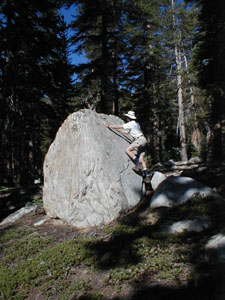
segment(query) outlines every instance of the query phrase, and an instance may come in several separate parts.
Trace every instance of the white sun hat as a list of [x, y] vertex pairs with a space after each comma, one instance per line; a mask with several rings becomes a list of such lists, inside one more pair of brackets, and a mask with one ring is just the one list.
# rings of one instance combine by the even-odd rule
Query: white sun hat
[[131, 119], [135, 120], [136, 119], [135, 112], [133, 111], [128, 111], [128, 113], [123, 115]]

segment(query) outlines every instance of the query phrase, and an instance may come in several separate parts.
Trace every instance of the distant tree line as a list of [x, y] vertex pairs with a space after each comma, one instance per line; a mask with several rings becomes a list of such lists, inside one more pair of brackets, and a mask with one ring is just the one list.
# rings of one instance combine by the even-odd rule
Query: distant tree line
[[[201, 156], [210, 163], [224, 159], [224, 124], [225, 88], [224, 75], [225, 29], [224, 20], [225, 10], [222, 0], [210, 1], [144, 0], [140, 1], [134, 0], [3, 0], [0, 7], [0, 97], [1, 101], [0, 120], [0, 184], [15, 184], [26, 185], [42, 175], [42, 166], [45, 155], [60, 125], [70, 113], [83, 108], [89, 108], [100, 112], [122, 116], [124, 112], [131, 109], [135, 110], [149, 142], [148, 152], [153, 162], [166, 160], [171, 158], [184, 161], [194, 155]], [[84, 54], [89, 62], [72, 65], [69, 59], [70, 45], [75, 52]], [[61, 7], [73, 7], [74, 17], [71, 23], [67, 26], [60, 12]], [[77, 80], [72, 80], [75, 73]]]

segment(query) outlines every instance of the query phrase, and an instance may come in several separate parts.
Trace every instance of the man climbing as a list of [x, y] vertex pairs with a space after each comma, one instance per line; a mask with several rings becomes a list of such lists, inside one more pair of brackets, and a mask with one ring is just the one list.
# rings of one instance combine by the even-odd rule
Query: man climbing
[[108, 128], [114, 129], [122, 132], [126, 134], [130, 133], [134, 140], [130, 146], [126, 148], [126, 154], [132, 159], [136, 166], [132, 169], [136, 172], [140, 172], [140, 171], [144, 173], [144, 180], [146, 183], [150, 183], [150, 175], [147, 169], [146, 163], [144, 158], [145, 152], [143, 151], [147, 143], [147, 141], [142, 131], [135, 115], [135, 111], [129, 111], [128, 113], [123, 115], [128, 119], [128, 122], [122, 125], [110, 125], [105, 122], [102, 124]]

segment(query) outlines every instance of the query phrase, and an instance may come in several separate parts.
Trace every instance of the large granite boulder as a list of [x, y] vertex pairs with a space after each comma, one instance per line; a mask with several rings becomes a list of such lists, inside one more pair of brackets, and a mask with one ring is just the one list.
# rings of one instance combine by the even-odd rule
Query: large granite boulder
[[107, 224], [116, 219], [123, 212], [125, 212], [134, 207], [141, 200], [142, 178], [132, 171], [133, 164], [125, 153], [125, 149], [129, 144], [131, 137], [110, 130], [103, 126], [101, 122], [105, 121], [110, 124], [123, 124], [122, 120], [116, 116], [100, 114], [90, 110], [84, 109], [70, 115], [67, 118], [59, 129], [55, 139], [49, 149], [44, 162], [44, 176], [43, 199], [44, 208], [48, 216], [52, 218], [59, 218], [68, 224], [82, 228]]

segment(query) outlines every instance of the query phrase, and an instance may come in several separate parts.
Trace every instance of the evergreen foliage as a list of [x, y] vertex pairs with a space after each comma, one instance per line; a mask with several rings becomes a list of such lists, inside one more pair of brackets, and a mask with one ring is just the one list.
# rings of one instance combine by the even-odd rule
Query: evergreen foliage
[[195, 41], [194, 62], [193, 62], [197, 71], [199, 86], [206, 91], [206, 100], [208, 103], [210, 114], [208, 120], [211, 134], [211, 138], [209, 144], [208, 158], [210, 162], [216, 161], [220, 162], [224, 155], [224, 140], [223, 123], [225, 108], [225, 85], [224, 81], [225, 75], [225, 63], [224, 59], [225, 55], [225, 29], [224, 20], [225, 8], [224, 1], [219, 0], [214, 2], [208, 0], [206, 1], [199, 0], [197, 2], [200, 8], [199, 21], [199, 27], [197, 32]]
[[[195, 154], [200, 154], [206, 159], [211, 152], [213, 158], [221, 159], [224, 140], [223, 124], [224, 98], [224, 39], [223, 2], [218, 0], [217, 6], [210, 1], [146, 0], [48, 0], [44, 1], [26, 0], [3, 0], [0, 7], [0, 97], [1, 101], [0, 122], [0, 166], [1, 170], [0, 183], [25, 184], [32, 183], [34, 178], [41, 175], [41, 168], [45, 154], [58, 128], [68, 114], [75, 110], [86, 107], [108, 114], [112, 113], [121, 116], [130, 109], [135, 110], [149, 143], [148, 153], [153, 162], [170, 159], [180, 159], [179, 152], [181, 141], [179, 134], [181, 122], [180, 118], [179, 93], [182, 93], [184, 119], [181, 124], [185, 129], [188, 158]], [[70, 42], [65, 22], [58, 11], [63, 6], [74, 7], [73, 19], [70, 25]], [[85, 54], [87, 62], [72, 66], [69, 60], [69, 42], [76, 53]], [[175, 48], [179, 53], [180, 65], [177, 69], [178, 63]], [[78, 80], [71, 81], [75, 71]], [[181, 84], [176, 80], [180, 76]]]
[[[65, 25], [58, 13], [60, 6], [60, 2], [52, 0], [44, 1], [29, 1], [25, 0], [15, 1], [4, 0], [1, 5], [0, 11], [1, 21], [1, 27], [0, 31], [1, 41], [0, 79], [1, 85], [1, 137], [0, 141], [1, 145], [1, 159], [2, 181], [5, 177], [12, 183], [16, 183], [24, 184], [31, 183], [36, 176], [40, 176], [43, 159], [43, 154], [41, 153], [42, 139], [52, 139], [58, 127], [66, 115], [67, 110], [67, 101], [72, 91], [72, 86], [70, 77], [72, 73], [72, 69], [69, 65], [67, 58], [67, 43], [65, 35]], [[44, 128], [44, 120], [50, 120], [54, 120], [54, 127]], [[47, 136], [44, 135], [47, 130]]]
[[[89, 3], [85, 1], [71, 1], [78, 5], [78, 16], [71, 25], [74, 34], [71, 40], [77, 47], [76, 51], [84, 51], [90, 63], [79, 65], [76, 69], [80, 76], [79, 88], [81, 101], [88, 107], [94, 108], [101, 112], [118, 114], [120, 115], [130, 108], [135, 110], [150, 141], [150, 148], [155, 160], [166, 158], [164, 149], [170, 144], [172, 148], [178, 146], [176, 134], [177, 111], [176, 104], [171, 105], [171, 96], [176, 100], [176, 83], [174, 69], [174, 58], [171, 54], [174, 41], [171, 28], [168, 36], [168, 28], [172, 26], [170, 16], [169, 1], [102, 1]], [[169, 137], [164, 133], [171, 132]]]

